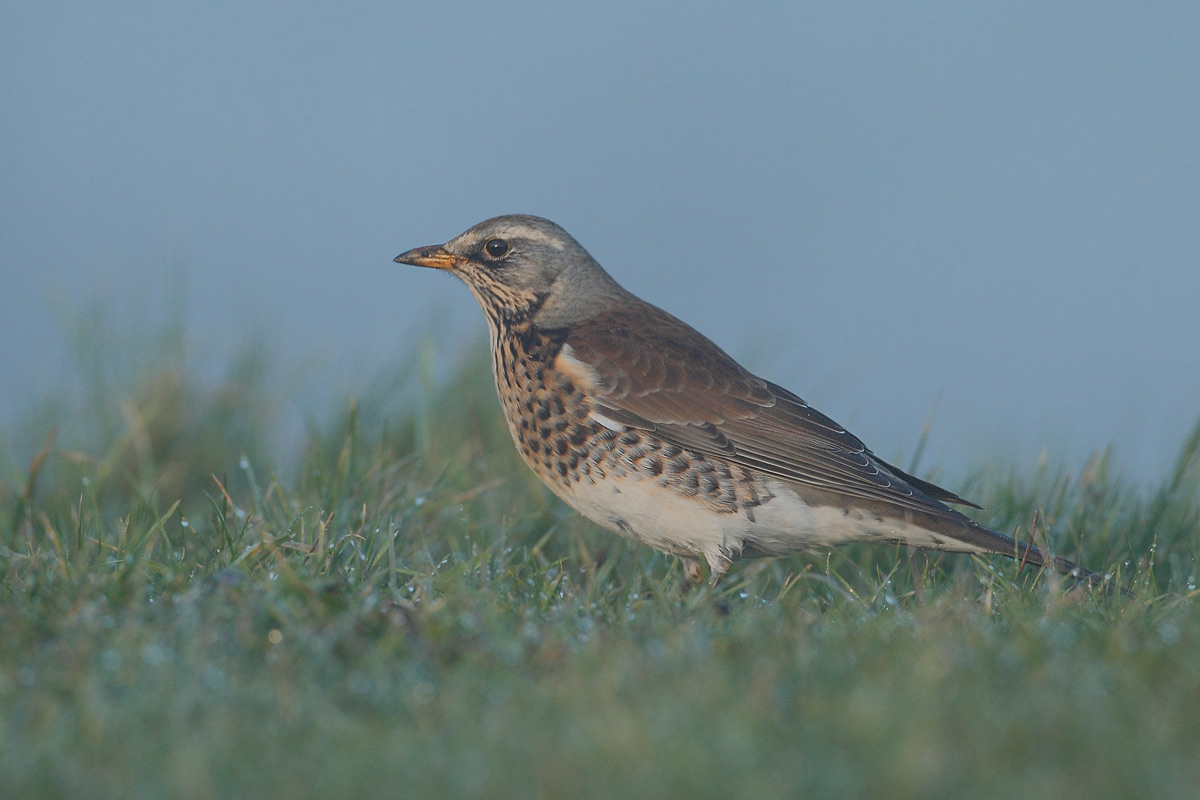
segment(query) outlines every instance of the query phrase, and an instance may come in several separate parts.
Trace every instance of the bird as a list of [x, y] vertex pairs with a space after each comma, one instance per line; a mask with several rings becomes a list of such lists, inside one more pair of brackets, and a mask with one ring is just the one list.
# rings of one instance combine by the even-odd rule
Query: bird
[[788, 390], [750, 372], [708, 338], [678, 318], [625, 290], [562, 226], [541, 217], [521, 214], [489, 218], [442, 244], [410, 249], [394, 262], [446, 271], [462, 280], [482, 307], [488, 324], [494, 382], [509, 431], [525, 463], [562, 501], [611, 532], [683, 559], [685, 586], [702, 582], [705, 562], [714, 587], [740, 559], [781, 556], [857, 542], [976, 554], [1000, 554], [1059, 571], [1087, 584], [1101, 584], [1103, 576], [977, 523], [950, 505], [980, 506], [884, 461], [850, 432]]

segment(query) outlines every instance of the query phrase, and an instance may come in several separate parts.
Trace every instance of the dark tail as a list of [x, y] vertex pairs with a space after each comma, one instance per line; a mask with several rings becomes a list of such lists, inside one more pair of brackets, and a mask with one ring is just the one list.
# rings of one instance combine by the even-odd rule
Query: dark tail
[[[993, 553], [1007, 556], [1018, 561], [1022, 567], [1026, 564], [1051, 569], [1090, 586], [1099, 586], [1107, 583], [1107, 577], [1064, 558], [1048, 556], [1030, 542], [1022, 542], [983, 526], [955, 511], [948, 509], [950, 519], [943, 518], [929, 525], [930, 529], [938, 530], [969, 546], [971, 551]], [[958, 549], [955, 547], [946, 547], [943, 549]]]
[[1026, 564], [1051, 569], [1090, 586], [1099, 586], [1107, 583], [1107, 578], [1102, 574], [1095, 572], [1062, 557], [1049, 557], [1030, 542], [1022, 542], [972, 522], [971, 527], [975, 535], [967, 538], [993, 552], [1010, 557], [1018, 561], [1022, 568]]
[[1016, 553], [1009, 552], [1004, 554], [1014, 557], [1023, 565], [1028, 564], [1051, 568], [1082, 583], [1092, 586], [1098, 586], [1104, 584], [1106, 580], [1104, 575], [1090, 570], [1066, 559], [1056, 556], [1049, 560], [1041, 551], [1030, 543], [1022, 543], [1014, 541], [1016, 548]]
[[[1090, 586], [1102, 585], [1107, 581], [1104, 576], [1060, 557], [1049, 558], [1030, 542], [1023, 543], [983, 526], [946, 504], [966, 505], [977, 509], [981, 507], [939, 486], [923, 480], [880, 460], [881, 464], [910, 485], [937, 510], [930, 510], [923, 522], [929, 529], [947, 534], [952, 538], [983, 551], [1009, 556], [1024, 564], [1050, 568]], [[1031, 528], [1037, 528], [1036, 512]]]

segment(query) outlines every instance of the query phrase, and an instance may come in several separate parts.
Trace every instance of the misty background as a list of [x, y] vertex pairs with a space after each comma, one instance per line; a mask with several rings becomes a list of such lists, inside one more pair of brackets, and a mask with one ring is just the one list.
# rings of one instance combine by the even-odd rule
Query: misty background
[[560, 3], [40, 3], [0, 8], [0, 421], [11, 426], [72, 379], [62, 319], [94, 302], [110, 302], [117, 317], [180, 295], [189, 336], [209, 355], [228, 354], [249, 337], [266, 336], [281, 357], [323, 364], [336, 378], [296, 403], [344, 402], [372, 372], [414, 357], [421, 335], [434, 335], [435, 356], [451, 360], [487, 339], [482, 315], [464, 286], [433, 273], [391, 263], [401, 250], [444, 241], [485, 217], [516, 212], [544, 215], [563, 225], [626, 287], [692, 324], [757, 372], [795, 391], [862, 437], [879, 455], [906, 465], [929, 418], [933, 423], [923, 466], [942, 465], [941, 480], [956, 487], [964, 469], [998, 457], [1022, 472], [1044, 455], [1077, 471], [1092, 452], [1114, 445], [1120, 472], [1150, 482], [1165, 474], [1200, 410], [1200, 4], [1126, 4], [608, 3], [591, 7]]

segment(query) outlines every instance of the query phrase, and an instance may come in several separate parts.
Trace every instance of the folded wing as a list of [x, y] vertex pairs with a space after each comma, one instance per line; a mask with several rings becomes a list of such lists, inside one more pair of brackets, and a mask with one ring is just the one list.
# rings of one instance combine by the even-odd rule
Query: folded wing
[[784, 388], [752, 375], [703, 335], [657, 308], [654, 315], [620, 310], [599, 315], [571, 329], [563, 353], [588, 371], [594, 381], [596, 412], [614, 423], [654, 432], [663, 439], [798, 484], [831, 493], [877, 501], [894, 507], [964, 521], [965, 517], [945, 506], [945, 502], [973, 505], [948, 491], [907, 474], [874, 455], [858, 438]]

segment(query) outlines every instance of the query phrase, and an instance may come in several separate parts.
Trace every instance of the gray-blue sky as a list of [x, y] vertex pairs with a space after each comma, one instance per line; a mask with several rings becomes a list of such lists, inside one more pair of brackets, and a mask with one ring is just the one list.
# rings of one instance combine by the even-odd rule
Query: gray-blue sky
[[692, 323], [730, 351], [848, 425], [884, 456], [909, 455], [934, 404], [933, 458], [960, 467], [998, 453], [1027, 469], [1043, 449], [1076, 468], [1090, 451], [1115, 442], [1124, 468], [1149, 479], [1163, 471], [1200, 411], [1200, 7], [1193, 3], [817, 4], [784, 3], [424, 4], [98, 4], [41, 2], [0, 9], [0, 271], [0, 407], [20, 408], [57, 380], [59, 337], [44, 298], [55, 291], [81, 300], [103, 290], [119, 296], [178, 263], [188, 271], [189, 320], [198, 335], [223, 343], [249, 327], [270, 328], [292, 354], [318, 349], [356, 363], [382, 362], [412, 347], [412, 327], [434, 308], [450, 310], [451, 323], [484, 337], [482, 317], [461, 285], [390, 263], [399, 250], [443, 240], [485, 217], [510, 212], [538, 213], [562, 223], [627, 287]]

